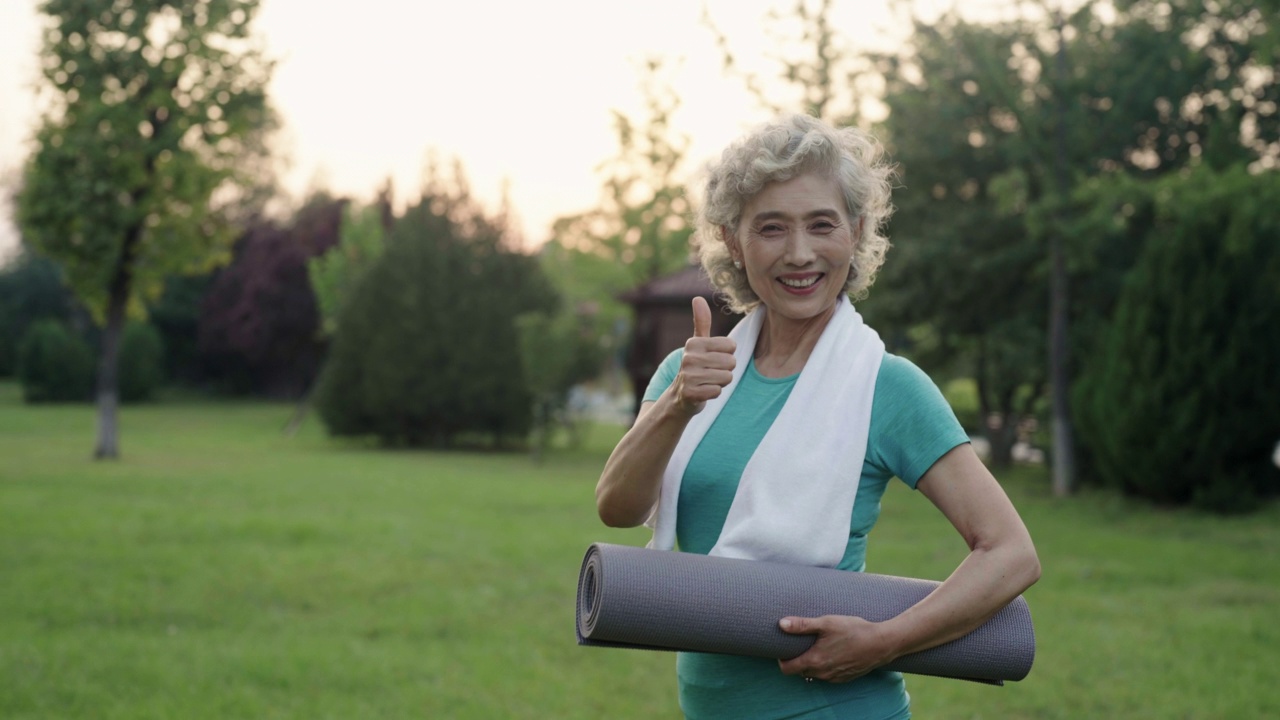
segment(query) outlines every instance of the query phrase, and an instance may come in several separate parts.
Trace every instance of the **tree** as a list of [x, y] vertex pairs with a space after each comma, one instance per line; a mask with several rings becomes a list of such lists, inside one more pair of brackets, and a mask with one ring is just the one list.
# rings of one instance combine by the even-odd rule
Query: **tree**
[[171, 276], [165, 280], [164, 289], [159, 298], [147, 304], [148, 322], [159, 332], [164, 353], [164, 375], [169, 381], [194, 387], [202, 385], [216, 375], [218, 368], [206, 362], [199, 348], [199, 326], [202, 302], [215, 276], [211, 273], [202, 275], [189, 275]]
[[[1046, 385], [1048, 363], [1025, 354], [1027, 343], [1046, 346], [1051, 244], [1062, 244], [1062, 264], [1075, 288], [1068, 310], [1071, 323], [1088, 332], [1107, 317], [1116, 294], [1093, 292], [1124, 274], [1136, 256], [1134, 234], [1126, 245], [1105, 247], [1080, 229], [1072, 213], [1087, 212], [1072, 202], [1073, 190], [1089, 178], [1125, 171], [1137, 179], [1160, 175], [1197, 161], [1223, 165], [1258, 158], [1258, 144], [1245, 137], [1241, 108], [1250, 105], [1265, 111], [1277, 89], [1274, 81], [1260, 80], [1247, 69], [1258, 62], [1247, 42], [1233, 44], [1225, 37], [1257, 38], [1233, 31], [1230, 18], [1207, 19], [1184, 7], [1162, 13], [1153, 3], [1131, 3], [1110, 20], [1093, 4], [1062, 20], [1062, 55], [1048, 15], [1038, 12], [1000, 23], [971, 23], [949, 14], [930, 24], [917, 21], [910, 46], [902, 53], [876, 59], [885, 80], [886, 134], [904, 173], [893, 230], [897, 247], [871, 302], [872, 311], [900, 324], [927, 324], [943, 338], [939, 344], [974, 368], [1000, 368], [993, 378], [977, 370], [983, 396], [1007, 427], [1031, 406], [1010, 406], [1000, 397], [1033, 399], [1034, 392], [1009, 392], [1011, 386], [1033, 389]], [[1090, 334], [1073, 330], [1069, 350], [1076, 366]], [[1220, 27], [1204, 36], [1168, 32], [1171, 25]], [[1250, 120], [1260, 136], [1274, 136], [1275, 121], [1259, 115]]]
[[323, 253], [307, 260], [307, 271], [321, 317], [321, 333], [327, 337], [335, 332], [344, 307], [365, 273], [381, 255], [385, 248], [387, 230], [395, 222], [391, 210], [391, 200], [388, 186], [377, 203], [366, 207], [347, 205], [343, 211], [337, 244]]
[[[1274, 331], [1280, 312], [1280, 222], [1280, 173], [1251, 174], [1239, 166], [1220, 173], [1204, 167], [1141, 185], [1143, 197], [1134, 199], [1132, 188], [1121, 188], [1126, 204], [1113, 207], [1108, 228], [1098, 225], [1101, 232], [1128, 233], [1136, 217], [1153, 216], [1155, 221], [1142, 229], [1151, 236], [1123, 284], [1113, 321], [1101, 335], [1076, 391], [1080, 425], [1103, 481], [1126, 492], [1164, 503], [1193, 503], [1216, 511], [1252, 509], [1260, 498], [1280, 492], [1280, 473], [1268, 462], [1280, 423], [1280, 335]], [[1125, 214], [1123, 208], [1136, 200], [1143, 209]]]
[[[346, 206], [343, 212], [337, 245], [307, 260], [307, 271], [320, 318], [319, 336], [327, 345], [332, 339], [344, 308], [364, 275], [381, 255], [385, 248], [387, 230], [394, 224], [394, 217], [391, 206], [391, 186], [389, 180], [376, 203], [366, 207]], [[291, 437], [301, 425], [310, 407], [314, 384], [310, 384], [284, 431]]]
[[321, 335], [321, 319], [308, 276], [308, 262], [333, 247], [338, 241], [339, 228], [346, 201], [320, 193], [308, 199], [291, 220], [281, 223], [262, 218], [251, 224], [236, 246], [232, 263], [217, 273], [202, 301], [199, 331], [200, 350], [230, 372], [224, 378], [234, 389], [275, 397], [295, 399], [305, 396], [322, 363], [326, 339]]
[[154, 399], [157, 391], [165, 381], [165, 352], [162, 339], [157, 329], [147, 323], [132, 322], [125, 325], [121, 341], [119, 383], [120, 399], [122, 403], [146, 402]]
[[525, 380], [533, 400], [533, 440], [531, 444], [536, 458], [540, 459], [550, 445], [553, 431], [558, 424], [574, 430], [577, 424], [567, 415], [570, 392], [576, 385], [598, 376], [602, 362], [603, 349], [594, 330], [591, 317], [562, 309], [558, 312], [530, 312], [517, 318]]
[[[597, 168], [605, 175], [598, 206], [587, 212], [558, 218], [553, 225], [551, 239], [538, 251], [543, 270], [567, 305], [554, 317], [544, 318], [552, 330], [565, 332], [589, 346], [578, 357], [602, 360], [615, 355], [625, 341], [631, 310], [617, 298], [624, 290], [687, 266], [691, 259], [692, 209], [680, 177], [689, 139], [674, 134], [670, 124], [680, 101], [664, 78], [669, 69], [661, 60], [649, 59], [642, 67], [641, 88], [646, 114], [637, 120], [615, 110], [614, 121], [618, 139], [618, 154]], [[592, 372], [575, 363], [579, 382], [599, 376], [604, 369], [598, 365]], [[561, 387], [551, 405], [561, 404], [570, 387]], [[557, 364], [551, 358], [540, 358], [534, 365]], [[545, 343], [532, 342], [530, 349], [549, 348]]]
[[[775, 115], [788, 111], [806, 113], [838, 125], [862, 125], [866, 114], [866, 102], [873, 99], [877, 79], [867, 56], [853, 51], [848, 41], [837, 31], [838, 23], [831, 18], [835, 0], [820, 0], [815, 8], [811, 0], [796, 0], [787, 13], [771, 8], [765, 30], [775, 51], [769, 58], [778, 66], [783, 85], [771, 84], [768, 89], [758, 76], [740, 68], [730, 39], [719, 28], [704, 6], [703, 22], [713, 34], [721, 55], [725, 72], [738, 75], [759, 104]], [[792, 33], [788, 19], [798, 20], [798, 35]]]
[[[995, 466], [1009, 464], [1015, 429], [1031, 414], [1047, 380], [1043, 354], [1048, 297], [1042, 274], [1044, 250], [1027, 236], [1020, 193], [1043, 176], [1028, 170], [1030, 147], [1018, 134], [1019, 122], [1001, 103], [1001, 89], [1023, 83], [1016, 73], [1026, 62], [1011, 62], [1029, 35], [1018, 25], [974, 25], [946, 15], [934, 25], [916, 24], [911, 53], [878, 58], [886, 83], [885, 102], [890, 112], [881, 130], [901, 168], [903, 186], [896, 190], [892, 235], [896, 246], [867, 305], [870, 318], [889, 327], [929, 327], [932, 345], [915, 345], [912, 355], [927, 368], [973, 375], [977, 385], [980, 407]], [[1032, 131], [1042, 131], [1042, 106], [1027, 114], [1036, 124]], [[984, 69], [1006, 67], [1006, 74], [987, 78]]]
[[[1041, 359], [1032, 356], [1040, 346], [1046, 294], [1025, 280], [1041, 258], [1035, 246], [1028, 244], [1019, 218], [996, 215], [985, 182], [1009, 171], [1011, 161], [994, 148], [980, 148], [971, 142], [965, 114], [981, 117], [992, 103], [970, 79], [976, 63], [956, 41], [966, 39], [983, 51], [995, 52], [1021, 38], [1009, 29], [967, 24], [952, 15], [941, 18], [939, 28], [916, 21], [914, 47], [892, 55], [854, 54], [834, 29], [831, 0], [817, 4], [797, 0], [790, 14], [800, 22], [796, 38], [773, 30], [779, 46], [798, 48], [776, 58], [791, 99], [780, 102], [766, 95], [758, 78], [745, 77], [763, 106], [773, 111], [805, 111], [838, 125], [869, 125], [866, 109], [874, 99], [889, 103], [890, 116], [876, 132], [885, 138], [903, 170], [907, 186], [895, 192], [894, 251], [869, 299], [859, 306], [882, 331], [893, 350], [907, 353], [935, 374], [960, 373], [976, 377], [981, 417], [999, 419], [985, 428], [996, 464], [1009, 463], [1015, 430], [1033, 410], [1044, 383]], [[727, 38], [717, 34], [727, 70], [736, 67]], [[981, 270], [971, 282], [957, 276], [957, 269], [972, 266], [977, 259]], [[775, 14], [772, 21], [779, 25], [784, 18]], [[978, 37], [957, 38], [961, 31]], [[883, 98], [872, 94], [883, 87]]]
[[430, 181], [421, 198], [396, 220], [387, 237], [386, 246], [342, 308], [334, 340], [316, 394], [317, 407], [329, 431], [336, 435], [374, 435], [390, 445], [447, 445], [463, 433], [485, 433], [499, 443], [505, 438], [522, 437], [530, 430], [532, 399], [525, 378], [516, 318], [523, 313], [553, 310], [556, 297], [533, 258], [512, 250], [505, 217], [487, 215], [470, 196], [461, 180], [446, 185], [438, 179]]
[[[1223, 2], [1134, 0], [1112, 4], [1086, 3], [1056, 24], [1045, 3], [1023, 3], [1004, 21], [969, 22], [953, 12], [928, 23], [914, 18], [911, 39], [895, 52], [852, 55], [833, 31], [832, 2], [796, 1], [788, 19], [799, 19], [800, 37], [785, 37], [795, 49], [776, 58], [792, 99], [780, 102], [765, 94], [757, 77], [744, 77], [765, 108], [804, 110], [836, 123], [864, 123], [863, 108], [878, 88], [889, 115], [880, 128], [903, 172], [892, 230], [896, 248], [864, 310], [899, 349], [910, 343], [910, 354], [933, 371], [963, 372], [977, 377], [983, 409], [999, 420], [989, 431], [997, 462], [1008, 461], [1009, 430], [1036, 408], [1045, 387], [1055, 386], [1057, 426], [1068, 429], [1066, 357], [1076, 358], [1087, 343], [1083, 333], [1068, 331], [1067, 319], [1093, 327], [1109, 308], [1082, 291], [1067, 301], [1066, 284], [1087, 290], [1100, 283], [1085, 272], [1098, 246], [1085, 237], [1070, 236], [1073, 189], [1085, 178], [1123, 171], [1152, 177], [1200, 160], [1221, 168], [1240, 161], [1271, 167], [1279, 160], [1275, 35], [1265, 11], [1243, 1]], [[1137, 253], [1130, 247], [1100, 250], [1116, 260], [1132, 262]], [[1067, 460], [1072, 444], [1069, 431], [1059, 442], [1055, 462]], [[717, 35], [728, 70], [736, 67], [727, 39]], [[1049, 346], [1046, 328], [1057, 328], [1052, 353], [1028, 349]], [[1065, 463], [1057, 481], [1069, 486], [1070, 463]], [[1107, 268], [1102, 285], [1114, 281], [1115, 272]]]
[[69, 286], [104, 327], [97, 376], [98, 432], [95, 457], [110, 458], [118, 456], [117, 406], [119, 346], [127, 311], [158, 295], [166, 275], [199, 271], [225, 260], [235, 232], [231, 220], [239, 202], [252, 195], [267, 157], [264, 137], [274, 123], [264, 95], [271, 68], [250, 32], [260, 0], [119, 0], [109, 6], [73, 0], [44, 0], [39, 9], [51, 19], [41, 53], [41, 65], [48, 84], [50, 106], [36, 135], [37, 150], [28, 161], [18, 199], [18, 220], [27, 243], [63, 264]]
[[18, 377], [23, 390], [24, 400], [29, 403], [65, 402], [85, 401], [92, 391], [93, 365], [92, 353], [86, 342], [62, 323], [53, 319], [42, 319], [32, 324], [24, 335], [18, 351]]
[[645, 62], [641, 85], [647, 116], [639, 124], [619, 111], [613, 111], [619, 146], [619, 154], [600, 167], [606, 176], [599, 206], [587, 213], [559, 218], [554, 224], [552, 242], [565, 248], [596, 255], [627, 270], [628, 285], [635, 285], [686, 266], [690, 256], [689, 239], [692, 233], [691, 209], [682, 184], [677, 177], [687, 149], [687, 137], [672, 137], [671, 120], [680, 100], [662, 78], [664, 70], [662, 61], [652, 59]]
[[33, 255], [25, 250], [0, 271], [0, 377], [13, 375], [16, 370], [19, 343], [32, 323], [45, 319], [51, 319], [66, 322], [72, 317], [75, 302], [63, 284], [61, 272], [56, 263], [46, 258]]

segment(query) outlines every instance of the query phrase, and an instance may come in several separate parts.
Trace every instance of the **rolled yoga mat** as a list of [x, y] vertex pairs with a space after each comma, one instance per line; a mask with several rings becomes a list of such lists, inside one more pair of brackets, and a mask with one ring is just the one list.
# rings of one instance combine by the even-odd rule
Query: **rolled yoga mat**
[[[579, 645], [640, 649], [702, 652], [787, 659], [803, 654], [816, 640], [813, 635], [791, 635], [779, 630], [778, 621], [787, 616], [851, 615], [878, 622], [894, 617], [932, 592], [940, 583], [934, 581], [595, 543], [587, 550], [579, 575], [576, 620]], [[885, 667], [889, 670], [998, 684], [1024, 679], [1032, 666], [1035, 644], [1031, 616], [1025, 599], [1020, 596], [971, 633], [948, 643], [902, 657]]]

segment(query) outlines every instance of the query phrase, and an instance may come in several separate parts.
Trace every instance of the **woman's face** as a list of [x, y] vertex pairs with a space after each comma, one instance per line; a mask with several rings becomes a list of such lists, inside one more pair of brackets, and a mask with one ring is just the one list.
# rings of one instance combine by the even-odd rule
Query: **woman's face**
[[727, 238], [733, 258], [742, 262], [750, 285], [772, 316], [798, 321], [810, 320], [832, 309], [846, 284], [852, 255], [861, 229], [860, 220], [850, 219], [837, 183], [821, 174], [804, 174], [783, 182], [769, 184], [745, 205], [737, 231]]

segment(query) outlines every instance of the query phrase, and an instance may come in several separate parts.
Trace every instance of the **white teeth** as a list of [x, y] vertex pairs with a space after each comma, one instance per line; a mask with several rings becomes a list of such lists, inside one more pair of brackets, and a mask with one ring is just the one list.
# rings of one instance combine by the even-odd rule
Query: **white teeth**
[[814, 285], [820, 278], [820, 276], [814, 276], [804, 279], [796, 279], [780, 278], [780, 281], [787, 286], [795, 288], [805, 288]]

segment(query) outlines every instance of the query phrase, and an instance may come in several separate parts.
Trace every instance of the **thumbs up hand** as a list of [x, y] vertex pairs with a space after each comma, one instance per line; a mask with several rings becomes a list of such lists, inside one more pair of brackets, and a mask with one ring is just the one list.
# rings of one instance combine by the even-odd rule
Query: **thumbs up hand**
[[691, 416], [702, 410], [706, 401], [718, 397], [724, 387], [731, 383], [735, 363], [736, 342], [727, 337], [712, 337], [710, 333], [712, 320], [710, 307], [703, 297], [695, 297], [692, 302], [694, 325], [694, 334], [685, 344], [680, 370], [672, 385], [676, 405]]

